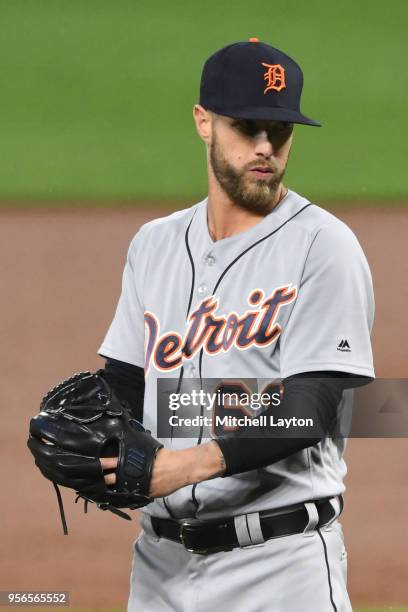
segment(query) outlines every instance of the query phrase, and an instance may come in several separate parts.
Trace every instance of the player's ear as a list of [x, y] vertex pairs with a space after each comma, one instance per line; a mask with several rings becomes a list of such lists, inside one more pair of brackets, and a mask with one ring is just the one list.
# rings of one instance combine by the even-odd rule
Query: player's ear
[[193, 108], [193, 116], [195, 123], [197, 132], [199, 136], [204, 142], [208, 144], [211, 140], [212, 128], [213, 119], [212, 114], [199, 104], [195, 104]]

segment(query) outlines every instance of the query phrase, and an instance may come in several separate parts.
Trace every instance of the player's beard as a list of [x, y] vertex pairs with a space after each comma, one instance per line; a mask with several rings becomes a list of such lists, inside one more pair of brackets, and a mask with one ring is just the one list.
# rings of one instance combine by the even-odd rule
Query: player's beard
[[273, 172], [272, 176], [262, 179], [251, 180], [248, 176], [248, 171], [251, 167], [255, 167], [253, 163], [238, 170], [229, 164], [221, 150], [215, 137], [210, 146], [210, 163], [215, 177], [221, 187], [235, 205], [243, 209], [265, 215], [271, 211], [278, 190], [285, 173], [286, 168], [279, 170], [270, 160], [267, 165], [272, 168]]

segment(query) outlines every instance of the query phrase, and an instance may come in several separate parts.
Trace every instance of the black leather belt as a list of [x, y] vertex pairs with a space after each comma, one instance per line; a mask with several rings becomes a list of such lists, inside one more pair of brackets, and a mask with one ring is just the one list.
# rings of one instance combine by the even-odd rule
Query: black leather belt
[[[233, 517], [215, 521], [204, 521], [193, 519], [180, 520], [164, 519], [150, 516], [152, 527], [157, 536], [181, 543], [190, 552], [198, 554], [209, 554], [222, 551], [229, 551], [240, 546], [237, 536]], [[263, 511], [259, 512], [261, 530], [265, 540], [301, 533], [305, 530], [309, 522], [309, 518], [306, 507], [302, 504], [283, 509], [279, 511]], [[319, 519], [315, 529], [324, 526], [335, 516], [335, 511], [329, 500], [314, 500], [318, 513]], [[343, 498], [339, 495], [340, 513], [343, 508]]]

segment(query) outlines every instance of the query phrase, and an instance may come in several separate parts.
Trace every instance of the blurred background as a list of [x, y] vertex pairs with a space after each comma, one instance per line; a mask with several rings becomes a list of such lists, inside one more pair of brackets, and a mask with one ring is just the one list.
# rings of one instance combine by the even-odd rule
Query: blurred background
[[[377, 303], [373, 340], [377, 377], [408, 377], [407, 285], [408, 185], [407, 173], [408, 131], [405, 115], [408, 87], [406, 28], [408, 9], [406, 0], [344, 0], [340, 3], [320, 0], [275, 2], [210, 0], [201, 5], [181, 0], [177, 3], [93, 0], [0, 0], [0, 187], [1, 351], [2, 461], [0, 590], [70, 590], [72, 608], [101, 609], [126, 606], [133, 540], [138, 532], [137, 513], [131, 524], [92, 508], [85, 517], [70, 492], [63, 492], [71, 535], [63, 538], [53, 489], [37, 471], [25, 446], [29, 419], [37, 410], [44, 391], [73, 372], [102, 366], [96, 352], [112, 317], [120, 289], [122, 269], [129, 241], [143, 222], [195, 203], [206, 195], [206, 170], [203, 144], [196, 136], [191, 114], [198, 97], [200, 74], [205, 59], [221, 46], [254, 36], [287, 52], [301, 64], [305, 77], [302, 112], [323, 122], [321, 130], [297, 126], [286, 183], [291, 188], [333, 212], [351, 226], [363, 246], [372, 269]], [[349, 468], [344, 524], [349, 554], [349, 585], [355, 609], [408, 609], [407, 559], [408, 443], [403, 440], [350, 440], [347, 456]]]
[[1, 0], [0, 91], [0, 197], [54, 202], [60, 199], [159, 200], [190, 201], [205, 193], [206, 181], [201, 142], [195, 136], [190, 109], [197, 100], [201, 67], [208, 56], [223, 45], [254, 36], [284, 50], [301, 64], [305, 74], [303, 110], [321, 120], [325, 129], [298, 128], [289, 177], [293, 188], [320, 199], [405, 200], [407, 186], [405, 165], [408, 149], [405, 111], [408, 86], [406, 35], [407, 3], [403, 0], [392, 0], [386, 5], [378, 0], [344, 0], [340, 3], [319, 0], [274, 2], [248, 1], [208, 0], [201, 8], [186, 0], [170, 3], [162, 0], [151, 3], [125, 0], [115, 3], [104, 0]]

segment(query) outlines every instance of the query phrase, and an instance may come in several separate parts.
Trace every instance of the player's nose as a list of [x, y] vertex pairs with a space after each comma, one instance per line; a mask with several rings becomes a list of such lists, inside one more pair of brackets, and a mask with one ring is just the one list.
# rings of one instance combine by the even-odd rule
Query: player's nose
[[273, 153], [273, 145], [267, 131], [265, 130], [259, 132], [255, 137], [255, 151], [256, 155], [261, 155], [265, 157], [270, 157]]

